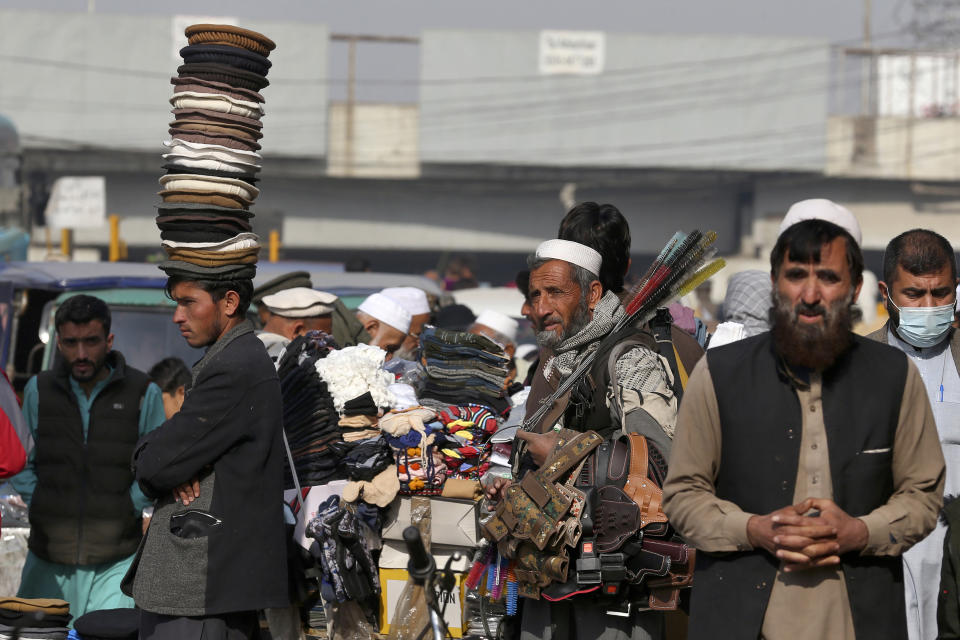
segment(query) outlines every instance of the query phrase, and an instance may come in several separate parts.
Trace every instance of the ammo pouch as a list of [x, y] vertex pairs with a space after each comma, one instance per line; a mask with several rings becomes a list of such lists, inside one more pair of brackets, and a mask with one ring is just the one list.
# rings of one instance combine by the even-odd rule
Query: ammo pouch
[[485, 537], [497, 543], [501, 555], [515, 560], [521, 596], [557, 601], [590, 593], [612, 604], [627, 601], [634, 607], [657, 610], [677, 609], [680, 589], [691, 586], [694, 551], [674, 537], [662, 508], [661, 483], [666, 471], [662, 456], [638, 433], [603, 442], [595, 432], [579, 433], [563, 429], [557, 449], [542, 468], [528, 473], [507, 489], [493, 516], [482, 525]]

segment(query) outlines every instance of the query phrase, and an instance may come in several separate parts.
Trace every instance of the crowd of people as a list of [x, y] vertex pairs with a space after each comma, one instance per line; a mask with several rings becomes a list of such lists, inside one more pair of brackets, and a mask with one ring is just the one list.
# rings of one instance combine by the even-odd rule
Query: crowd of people
[[[869, 336], [854, 333], [854, 310], [864, 280], [860, 224], [849, 210], [828, 200], [805, 200], [787, 211], [766, 270], [731, 274], [724, 302], [699, 317], [673, 299], [650, 318], [630, 316], [630, 227], [616, 206], [580, 203], [563, 218], [556, 236], [540, 244], [515, 279], [524, 301], [514, 314], [445, 305], [417, 287], [384, 288], [351, 310], [335, 295], [314, 289], [307, 272], [293, 272], [254, 289], [251, 279], [172, 274], [166, 287], [183, 340], [206, 353], [192, 366], [170, 357], [142, 373], [112, 347], [110, 306], [90, 294], [70, 296], [55, 311], [57, 367], [29, 379], [19, 405], [10, 384], [0, 380], [0, 470], [29, 507], [29, 548], [18, 593], [3, 601], [34, 637], [249, 638], [301, 638], [319, 601], [333, 638], [371, 636], [391, 621], [378, 620], [382, 588], [377, 569], [396, 510], [423, 499], [434, 506], [434, 539], [445, 540], [443, 510], [476, 503], [479, 523], [465, 590], [505, 603], [507, 617], [493, 635], [530, 640], [708, 638], [960, 638], [960, 500], [960, 345], [957, 265], [951, 242], [931, 230], [909, 229], [887, 244], [879, 288], [889, 320]], [[55, 608], [57, 627], [37, 627], [43, 605]], [[532, 326], [535, 349], [520, 343], [522, 323]], [[474, 276], [458, 264], [460, 280]]]

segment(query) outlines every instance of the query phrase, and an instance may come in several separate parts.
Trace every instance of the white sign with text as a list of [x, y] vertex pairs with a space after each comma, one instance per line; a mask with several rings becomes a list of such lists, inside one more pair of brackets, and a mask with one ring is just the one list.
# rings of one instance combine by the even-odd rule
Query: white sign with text
[[587, 31], [563, 31], [545, 30], [540, 32], [539, 57], [539, 74], [550, 75], [568, 74], [573, 75], [594, 75], [603, 72], [605, 61], [605, 32]]
[[101, 176], [89, 177], [63, 177], [56, 179], [45, 209], [45, 220], [48, 227], [58, 229], [99, 228], [106, 224], [105, 178]]

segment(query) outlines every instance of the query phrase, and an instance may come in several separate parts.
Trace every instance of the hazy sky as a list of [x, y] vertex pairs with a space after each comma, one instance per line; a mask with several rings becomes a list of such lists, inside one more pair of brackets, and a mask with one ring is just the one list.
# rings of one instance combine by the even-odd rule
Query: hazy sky
[[[102, 13], [220, 15], [248, 18], [317, 22], [325, 24], [334, 32], [416, 36], [424, 28], [534, 29], [582, 29], [648, 33], [707, 33], [798, 36], [816, 37], [854, 45], [863, 35], [863, 0], [591, 0], [306, 0], [0, 0], [0, 7], [43, 10], [88, 11], [88, 6]], [[357, 56], [359, 78], [416, 79], [418, 66], [417, 47], [397, 45], [365, 45]], [[910, 41], [904, 34], [911, 17], [910, 0], [872, 0], [873, 10], [872, 29], [878, 44], [902, 44]], [[329, 75], [333, 78], [345, 77], [345, 45], [339, 44], [331, 48]], [[382, 88], [361, 85], [358, 98], [371, 100], [388, 98], [378, 93]], [[415, 93], [389, 98], [415, 101]], [[337, 98], [339, 92], [333, 89], [331, 97]]]

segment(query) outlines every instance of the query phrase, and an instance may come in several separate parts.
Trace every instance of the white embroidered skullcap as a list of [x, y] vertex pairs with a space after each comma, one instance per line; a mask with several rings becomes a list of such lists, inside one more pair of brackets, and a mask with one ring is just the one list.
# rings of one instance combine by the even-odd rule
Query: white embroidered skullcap
[[381, 293], [376, 293], [369, 296], [359, 305], [358, 310], [363, 312], [380, 321], [405, 333], [409, 332], [411, 321], [411, 314], [404, 308], [392, 299]]
[[430, 314], [430, 310], [429, 303], [426, 294], [422, 289], [415, 287], [391, 287], [383, 289], [380, 293], [388, 297], [408, 311], [412, 315]]
[[283, 317], [298, 318], [315, 317], [332, 313], [337, 296], [333, 294], [304, 287], [294, 287], [263, 297], [262, 302], [270, 312]]
[[474, 324], [486, 326], [508, 338], [511, 343], [515, 343], [519, 326], [518, 321], [498, 311], [490, 310], [484, 310], [476, 319]]
[[778, 236], [783, 234], [786, 230], [795, 224], [803, 221], [817, 219], [826, 221], [838, 225], [849, 233], [859, 246], [862, 242], [862, 235], [859, 223], [851, 211], [845, 207], [827, 199], [808, 199], [796, 203], [791, 206], [780, 225]]
[[599, 274], [602, 263], [602, 257], [600, 253], [585, 245], [562, 239], [551, 239], [540, 244], [536, 251], [536, 258], [559, 259], [580, 266], [596, 276]]

